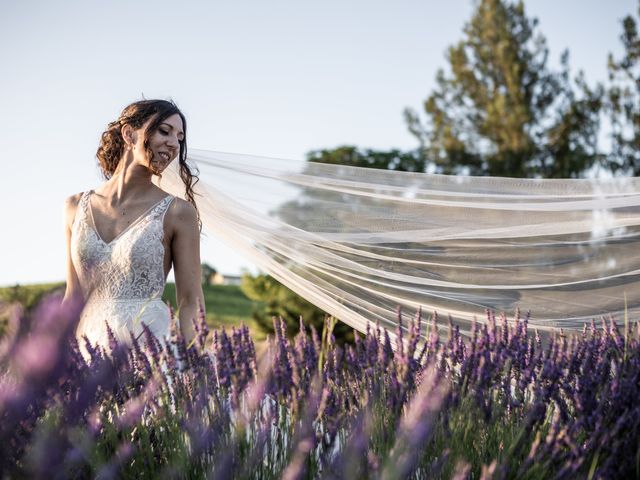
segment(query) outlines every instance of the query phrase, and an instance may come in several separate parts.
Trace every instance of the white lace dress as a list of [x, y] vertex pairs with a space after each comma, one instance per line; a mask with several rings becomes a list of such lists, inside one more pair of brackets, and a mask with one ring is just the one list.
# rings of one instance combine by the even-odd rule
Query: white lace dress
[[168, 306], [161, 299], [166, 279], [164, 273], [163, 219], [168, 208], [175, 197], [168, 195], [145, 212], [109, 243], [102, 240], [95, 227], [90, 201], [91, 190], [82, 194], [72, 227], [71, 256], [86, 302], [76, 332], [82, 353], [87, 354], [82, 336], [86, 335], [92, 343], [108, 348], [109, 341], [106, 326], [107, 322], [118, 340], [131, 344], [130, 330], [138, 339], [144, 340], [141, 322], [145, 322], [163, 344], [169, 332], [171, 318]]

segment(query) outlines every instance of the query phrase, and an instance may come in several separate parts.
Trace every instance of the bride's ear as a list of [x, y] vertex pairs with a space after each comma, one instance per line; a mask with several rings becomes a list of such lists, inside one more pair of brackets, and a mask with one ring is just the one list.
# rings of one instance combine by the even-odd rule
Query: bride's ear
[[124, 141], [126, 145], [132, 147], [136, 142], [136, 133], [134, 129], [133, 129], [131, 125], [126, 124], [121, 127], [121, 134]]

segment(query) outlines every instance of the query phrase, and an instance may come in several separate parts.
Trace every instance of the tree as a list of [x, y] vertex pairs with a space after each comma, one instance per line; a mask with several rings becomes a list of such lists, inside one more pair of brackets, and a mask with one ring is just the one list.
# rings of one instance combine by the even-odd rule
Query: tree
[[201, 283], [206, 285], [212, 284], [214, 278], [217, 272], [215, 268], [210, 265], [206, 263], [201, 263]]
[[[415, 151], [403, 152], [398, 150], [380, 151], [347, 145], [331, 149], [319, 149], [307, 153], [307, 161], [347, 166], [333, 173], [342, 179], [352, 174], [347, 168], [353, 166], [415, 172], [424, 172], [431, 162], [440, 173], [532, 177], [578, 177], [603, 158], [596, 149], [603, 92], [601, 86], [590, 89], [581, 73], [572, 81], [570, 77], [568, 52], [562, 55], [560, 72], [554, 72], [547, 67], [548, 51], [544, 37], [536, 31], [537, 20], [527, 18], [522, 1], [514, 5], [503, 0], [481, 0], [471, 20], [465, 27], [463, 40], [448, 50], [451, 73], [438, 72], [436, 89], [425, 102], [426, 125], [413, 110], [404, 110], [410, 131], [419, 139], [420, 147]], [[285, 222], [307, 230], [317, 229], [317, 206], [322, 202], [334, 202], [351, 211], [347, 218], [357, 215], [361, 208], [358, 199], [339, 191], [306, 189], [296, 198], [281, 205], [274, 213]], [[280, 315], [297, 321], [299, 297], [269, 276], [253, 279], [253, 293], [245, 292], [250, 298], [267, 302], [266, 311], [259, 314], [258, 322], [270, 326], [271, 316]], [[303, 173], [313, 174], [314, 168], [310, 163]], [[332, 222], [342, 221], [337, 216]]]
[[325, 149], [315, 150], [307, 153], [307, 161], [313, 162], [383, 169], [414, 172], [424, 172], [426, 166], [424, 157], [417, 151], [404, 152], [394, 149], [387, 151], [378, 151], [370, 149], [359, 149], [358, 147], [350, 145], [346, 145], [331, 149]]
[[[611, 85], [607, 93], [608, 104], [612, 128], [612, 159], [611, 164], [614, 171], [625, 174], [640, 175], [640, 38], [638, 34], [637, 22], [631, 14], [622, 20], [623, 31], [620, 37], [624, 48], [624, 53], [621, 59], [617, 60], [610, 53], [608, 65]], [[637, 13], [640, 15], [640, 5]]]
[[464, 38], [448, 50], [449, 73], [439, 70], [436, 77], [437, 87], [424, 104], [426, 119], [424, 124], [415, 111], [406, 108], [405, 117], [410, 130], [420, 141], [425, 157], [434, 163], [440, 173], [525, 177], [579, 177], [602, 157], [597, 152], [597, 137], [602, 99], [602, 87], [589, 89], [582, 73], [571, 83], [568, 52], [562, 54], [560, 72], [551, 71], [546, 64], [549, 54], [545, 39], [537, 30], [537, 20], [527, 18], [522, 0], [514, 5], [504, 0], [481, 0], [470, 21], [464, 28]]

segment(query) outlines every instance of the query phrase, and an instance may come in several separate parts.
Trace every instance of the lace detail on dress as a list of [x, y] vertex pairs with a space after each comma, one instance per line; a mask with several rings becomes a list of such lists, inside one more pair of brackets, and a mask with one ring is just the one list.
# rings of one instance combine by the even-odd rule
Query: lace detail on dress
[[91, 191], [84, 193], [80, 200], [72, 231], [71, 257], [86, 299], [149, 299], [161, 296], [165, 285], [164, 265], [163, 226], [164, 216], [173, 198], [170, 194], [145, 213], [109, 243], [105, 243], [97, 232], [91, 216], [89, 200]]

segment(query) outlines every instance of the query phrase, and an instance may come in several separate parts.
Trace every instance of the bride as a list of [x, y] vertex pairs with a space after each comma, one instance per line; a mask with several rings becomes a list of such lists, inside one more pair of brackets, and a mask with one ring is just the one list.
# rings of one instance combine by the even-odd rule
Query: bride
[[[193, 186], [198, 179], [187, 163], [186, 118], [173, 102], [162, 100], [143, 100], [128, 105], [116, 121], [110, 123], [102, 135], [97, 154], [98, 162], [106, 181], [97, 188], [73, 195], [66, 200], [64, 209], [67, 257], [65, 302], [78, 298], [86, 302], [75, 332], [81, 348], [85, 354], [83, 335], [94, 345], [108, 347], [107, 323], [119, 341], [131, 343], [131, 333], [143, 341], [141, 322], [145, 322], [163, 344], [169, 332], [171, 317], [169, 308], [161, 299], [168, 273], [174, 267], [180, 331], [189, 343], [195, 335], [192, 320], [204, 306], [200, 267], [200, 235], [199, 214], [194, 198]], [[151, 182], [154, 175], [161, 176], [163, 171], [177, 156], [179, 164], [180, 176], [185, 187], [185, 200], [169, 194]]]

